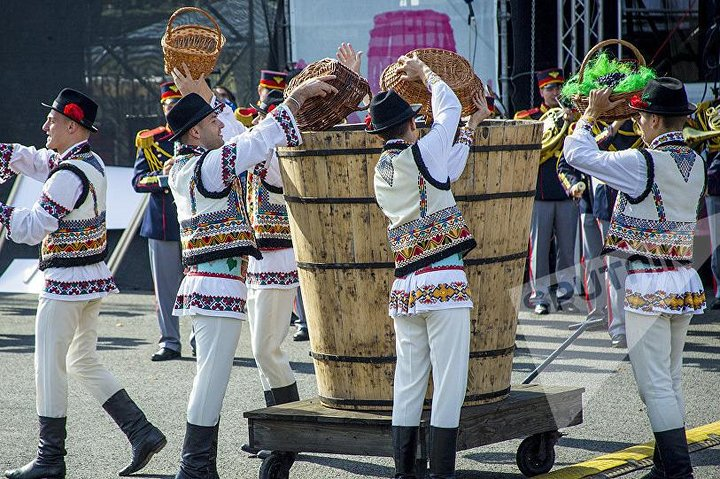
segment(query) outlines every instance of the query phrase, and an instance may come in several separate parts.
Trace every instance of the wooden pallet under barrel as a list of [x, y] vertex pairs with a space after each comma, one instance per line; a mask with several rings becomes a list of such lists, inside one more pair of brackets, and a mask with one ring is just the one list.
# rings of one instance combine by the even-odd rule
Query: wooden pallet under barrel
[[[582, 399], [583, 388], [531, 385], [514, 385], [508, 398], [499, 402], [462, 408], [457, 451], [469, 449], [517, 438], [525, 438], [518, 448], [516, 457], [519, 470], [528, 477], [548, 472], [555, 462], [554, 447], [560, 436], [559, 429], [580, 424], [583, 420]], [[392, 457], [391, 412], [337, 410], [325, 407], [317, 398], [246, 412], [243, 416], [248, 420], [250, 445], [255, 448], [277, 451]], [[285, 455], [274, 452], [263, 460], [259, 475], [260, 479], [280, 479], [289, 477], [290, 466]], [[419, 471], [425, 470], [428, 454], [429, 414], [425, 412], [421, 421], [421, 431], [418, 453]]]

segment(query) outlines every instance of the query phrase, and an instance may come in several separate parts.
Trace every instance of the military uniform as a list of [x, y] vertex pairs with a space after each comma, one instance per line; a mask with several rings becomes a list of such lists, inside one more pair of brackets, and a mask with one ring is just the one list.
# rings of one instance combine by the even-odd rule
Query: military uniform
[[[162, 173], [164, 163], [174, 156], [174, 142], [169, 140], [173, 133], [168, 127], [163, 125], [151, 130], [141, 130], [136, 137], [137, 151], [132, 184], [136, 192], [150, 194], [149, 202], [144, 214], [140, 232], [140, 236], [148, 239], [149, 256], [157, 306], [157, 317], [161, 335], [159, 342], [160, 351], [153, 356], [153, 360], [171, 359], [180, 355], [181, 347], [179, 320], [172, 313], [175, 297], [183, 277], [179, 228], [176, 207], [167, 182], [167, 176]], [[166, 82], [161, 85], [161, 102], [177, 101], [181, 96], [173, 82]]]
[[[536, 191], [531, 223], [529, 258], [530, 285], [532, 290], [531, 301], [536, 307], [536, 313], [545, 314], [549, 306], [550, 264], [551, 243], [554, 237], [556, 248], [556, 268], [555, 272], [558, 286], [558, 299], [569, 300], [573, 293], [574, 275], [574, 252], [578, 218], [578, 211], [576, 205], [570, 198], [558, 175], [557, 164], [561, 151], [540, 163], [538, 170]], [[547, 85], [560, 83], [564, 81], [561, 70], [553, 69], [538, 73], [538, 84], [541, 89]], [[516, 113], [514, 119], [528, 119], [537, 120], [550, 108], [543, 103], [538, 107]]]

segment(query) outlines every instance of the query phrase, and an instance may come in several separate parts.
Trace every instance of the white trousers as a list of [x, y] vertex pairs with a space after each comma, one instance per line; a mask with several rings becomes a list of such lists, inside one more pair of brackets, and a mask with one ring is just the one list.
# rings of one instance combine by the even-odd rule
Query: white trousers
[[297, 288], [290, 289], [248, 289], [246, 305], [251, 336], [251, 344], [253, 353], [257, 366], [263, 389], [267, 391], [274, 388], [280, 388], [293, 384], [296, 380], [290, 365], [288, 356], [281, 348], [282, 343], [287, 336], [289, 328], [289, 319], [292, 312], [294, 299], [297, 293]]
[[192, 319], [196, 342], [197, 364], [196, 374], [188, 403], [187, 414], [187, 421], [194, 425], [210, 427], [215, 426], [218, 422], [229, 380], [235, 352], [238, 344], [242, 323], [239, 319], [194, 315]]
[[684, 427], [685, 406], [682, 388], [682, 357], [687, 332], [692, 314], [672, 315], [667, 314], [645, 315], [625, 311], [626, 319], [625, 323], [630, 360], [641, 399], [645, 403], [653, 432], [660, 432]]
[[[613, 338], [621, 334], [626, 334], [625, 327], [625, 313], [624, 309], [625, 289], [625, 282], [627, 275], [627, 268], [625, 260], [609, 255], [604, 256], [606, 269], [605, 280], [608, 293], [608, 327], [609, 335]], [[606, 238], [609, 231], [610, 221], [598, 220], [602, 233], [603, 238]]]
[[40, 298], [36, 317], [35, 342], [36, 409], [39, 416], [58, 418], [66, 417], [68, 400], [68, 375], [76, 377], [101, 405], [122, 388], [119, 382], [100, 362], [96, 352], [97, 338], [97, 323], [102, 299], [83, 301], [64, 301]]
[[394, 379], [394, 398], [392, 416], [392, 426], [419, 426], [431, 367], [433, 376], [433, 396], [431, 416], [431, 425], [436, 427], [451, 428], [458, 427], [461, 407], [466, 393], [470, 335], [470, 308], [454, 308], [423, 313], [415, 315], [394, 317], [397, 361]]

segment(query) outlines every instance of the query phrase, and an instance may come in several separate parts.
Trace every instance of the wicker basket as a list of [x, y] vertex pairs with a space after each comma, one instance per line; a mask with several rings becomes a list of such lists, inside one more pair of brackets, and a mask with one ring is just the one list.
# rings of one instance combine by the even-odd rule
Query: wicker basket
[[324, 131], [340, 123], [353, 112], [365, 110], [369, 106], [357, 107], [360, 102], [371, 93], [368, 81], [346, 67], [336, 60], [327, 58], [308, 65], [296, 76], [289, 83], [284, 93], [286, 99], [301, 83], [309, 79], [327, 75], [336, 75], [335, 79], [327, 82], [338, 89], [338, 93], [322, 97], [317, 97], [307, 100], [295, 117], [300, 129], [306, 131]]
[[[225, 38], [222, 34], [220, 28], [214, 18], [203, 9], [192, 7], [184, 7], [175, 11], [170, 18], [161, 41], [165, 65], [165, 73], [170, 74], [175, 67], [182, 71], [183, 62], [187, 65], [193, 78], [198, 79], [202, 74], [207, 75], [213, 71], [218, 57], [225, 43]], [[177, 26], [173, 25], [179, 16], [188, 13], [199, 13], [205, 16], [213, 24], [214, 28], [191, 24]]]
[[[628, 118], [636, 112], [630, 108], [629, 103], [631, 97], [643, 91], [637, 90], [635, 91], [613, 94], [609, 98], [610, 102], [621, 100], [623, 101], [603, 114], [601, 118], [609, 122]], [[646, 64], [644, 57], [636, 47], [630, 43], [626, 41], [618, 39], [609, 39], [599, 43], [587, 53], [581, 65], [578, 75], [578, 82], [581, 83], [583, 79], [584, 70], [597, 51], [610, 45], [617, 44], [624, 46], [630, 49], [636, 57], [638, 66], [645, 66]], [[579, 95], [572, 98], [572, 102], [581, 114], [587, 109], [589, 101], [588, 97]]]
[[[458, 97], [461, 103], [463, 116], [470, 115], [477, 110], [473, 102], [473, 97], [476, 92], [484, 94], [483, 82], [477, 77], [468, 61], [456, 53], [446, 50], [434, 48], [425, 48], [411, 51], [405, 55], [417, 53], [418, 57], [446, 82]], [[398, 70], [401, 65], [396, 62], [387, 67], [382, 73], [380, 85], [383, 91], [392, 88], [409, 103], [423, 104], [421, 112], [426, 118], [431, 119], [431, 94], [421, 82], [401, 80], [401, 74]]]

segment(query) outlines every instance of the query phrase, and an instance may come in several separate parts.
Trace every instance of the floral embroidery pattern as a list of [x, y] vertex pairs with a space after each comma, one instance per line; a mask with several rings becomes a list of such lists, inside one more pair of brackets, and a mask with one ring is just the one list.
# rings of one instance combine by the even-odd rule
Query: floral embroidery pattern
[[461, 127], [459, 130], [459, 136], [458, 134], [457, 144], [463, 144], [468, 146], [472, 146], [474, 142], [474, 136], [475, 130], [471, 128], [465, 127]]
[[3, 224], [6, 228], [7, 232], [7, 236], [10, 237], [11, 235], [10, 227], [11, 217], [15, 207], [13, 207], [6, 205], [0, 203], [0, 224]]
[[442, 81], [442, 80], [438, 75], [434, 73], [430, 73], [427, 77], [427, 86], [428, 90], [432, 90], [433, 85], [434, 85]]
[[68, 214], [70, 210], [64, 207], [50, 198], [44, 191], [41, 196], [39, 201], [39, 205], [49, 214], [55, 218], [59, 220]]
[[663, 222], [666, 221], [666, 217], [665, 212], [663, 201], [660, 191], [656, 183], [654, 183], [651, 189], [655, 205], [658, 215], [658, 220]]
[[442, 283], [434, 285], [428, 285], [409, 292], [404, 290], [392, 290], [390, 294], [389, 303], [390, 311], [396, 314], [406, 314], [414, 309], [416, 303], [424, 305], [433, 305], [445, 303], [462, 302], [471, 301], [470, 293], [466, 282], [458, 281], [459, 282]]
[[298, 272], [296, 270], [288, 272], [273, 272], [251, 273], [248, 271], [246, 281], [247, 286], [267, 286], [271, 285], [284, 286], [289, 286], [298, 284], [299, 280], [298, 276]]
[[237, 145], [233, 143], [223, 146], [221, 153], [221, 172], [223, 184], [227, 186], [231, 185], [237, 177], [235, 170], [235, 163], [236, 159]]
[[421, 173], [419, 173], [418, 176], [419, 201], [420, 217], [421, 218], [427, 217], [427, 209], [428, 205], [427, 198], [427, 189], [425, 179]]
[[627, 289], [625, 296], [625, 306], [631, 309], [646, 312], [653, 312], [659, 310], [663, 311], [684, 312], [689, 312], [699, 310], [705, 305], [705, 293], [703, 290], [694, 292], [690, 291], [682, 293], [671, 293], [660, 290], [656, 292], [644, 294]]
[[651, 149], [659, 149], [660, 146], [665, 143], [685, 143], [684, 138], [681, 131], [672, 131], [660, 135], [654, 139], [651, 143], [649, 147]]
[[301, 139], [298, 131], [290, 113], [284, 105], [281, 104], [270, 113], [283, 131], [286, 138], [287, 146], [299, 146], [301, 143]]
[[247, 178], [247, 192], [246, 196], [248, 216], [257, 241], [258, 247], [292, 247], [291, 235], [287, 209], [283, 199], [279, 194], [272, 194], [265, 186], [262, 179], [268, 174], [264, 164], [258, 164]]
[[193, 308], [209, 311], [244, 313], [246, 301], [242, 298], [226, 296], [220, 296], [206, 295], [195, 292], [188, 295], [178, 295], [174, 304], [174, 310], [189, 310]]
[[69, 296], [74, 296], [98, 293], [109, 293], [117, 290], [117, 287], [112, 277], [103, 279], [84, 281], [65, 282], [46, 279], [45, 282], [44, 292], [50, 294]]
[[10, 160], [12, 156], [14, 149], [13, 144], [5, 143], [0, 143], [0, 183], [4, 182], [15, 177], [16, 173], [10, 168]]

